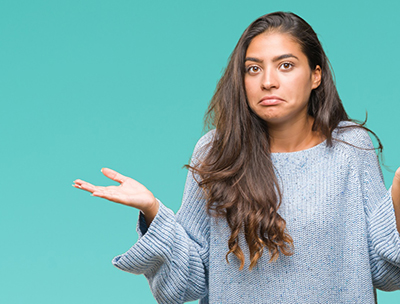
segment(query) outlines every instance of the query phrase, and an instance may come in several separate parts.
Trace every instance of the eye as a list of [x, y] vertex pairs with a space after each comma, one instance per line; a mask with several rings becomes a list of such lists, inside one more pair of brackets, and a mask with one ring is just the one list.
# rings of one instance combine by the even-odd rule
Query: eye
[[294, 65], [292, 63], [288, 62], [285, 62], [281, 64], [280, 67], [281, 69], [286, 70], [291, 70], [289, 69], [293, 68]]
[[249, 74], [258, 74], [256, 73], [260, 72], [261, 68], [257, 66], [250, 66], [246, 68], [246, 72]]

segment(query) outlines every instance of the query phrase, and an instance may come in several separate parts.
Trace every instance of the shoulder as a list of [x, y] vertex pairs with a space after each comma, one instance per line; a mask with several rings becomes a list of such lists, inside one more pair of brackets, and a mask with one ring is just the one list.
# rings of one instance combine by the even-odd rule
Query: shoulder
[[216, 134], [216, 133], [215, 129], [209, 131], [199, 139], [195, 146], [192, 157], [192, 162], [197, 161], [204, 158], [206, 154], [210, 149], [212, 143]]
[[204, 147], [209, 145], [213, 140], [217, 130], [213, 129], [209, 131], [204, 135], [200, 138], [196, 144], [195, 149], [195, 151], [203, 149]]
[[334, 142], [334, 146], [335, 145], [346, 147], [349, 149], [366, 150], [364, 149], [370, 150], [374, 148], [372, 141], [367, 131], [363, 127], [356, 123], [349, 121], [343, 121], [339, 123], [338, 127], [334, 130], [332, 134], [332, 138]]

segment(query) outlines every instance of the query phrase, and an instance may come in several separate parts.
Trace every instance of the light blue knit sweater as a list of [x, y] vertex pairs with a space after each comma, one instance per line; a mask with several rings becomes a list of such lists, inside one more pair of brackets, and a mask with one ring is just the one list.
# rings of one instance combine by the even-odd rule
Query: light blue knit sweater
[[[243, 237], [239, 243], [246, 256], [246, 266], [239, 272], [239, 261], [231, 254], [228, 265], [225, 258], [230, 230], [225, 220], [208, 217], [205, 211], [205, 202], [200, 189], [189, 171], [184, 193], [182, 207], [176, 215], [161, 203], [159, 211], [149, 228], [141, 216], [138, 225], [139, 240], [126, 253], [114, 258], [113, 263], [119, 269], [137, 274], [144, 274], [148, 280], [153, 294], [158, 302], [167, 304], [180, 303], [201, 298], [200, 303], [289, 303], [374, 303], [374, 287], [388, 291], [400, 289], [400, 237], [396, 227], [395, 216], [391, 197], [384, 185], [380, 168], [374, 151], [356, 148], [335, 140], [333, 148], [328, 148], [325, 142], [307, 150], [290, 153], [273, 153], [272, 158], [283, 194], [283, 200], [279, 212], [286, 221], [288, 231], [294, 240], [295, 254], [289, 257], [281, 255], [276, 262], [268, 263], [269, 257], [266, 251], [252, 272], [248, 270], [249, 262], [247, 246]], [[335, 137], [359, 147], [372, 148], [372, 143], [367, 133], [359, 128], [333, 133]], [[202, 148], [214, 136], [212, 131], [201, 138], [196, 146], [192, 161], [196, 161], [205, 153]]]

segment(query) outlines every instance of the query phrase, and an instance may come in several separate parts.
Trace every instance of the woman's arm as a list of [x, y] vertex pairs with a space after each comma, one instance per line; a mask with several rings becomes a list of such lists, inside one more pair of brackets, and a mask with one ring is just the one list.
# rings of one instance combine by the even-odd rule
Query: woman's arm
[[395, 174], [395, 176], [393, 180], [392, 188], [392, 192], [393, 204], [395, 212], [397, 227], [398, 232], [400, 233], [400, 168], [398, 168]]
[[191, 172], [189, 172], [186, 183], [182, 205], [176, 217], [172, 211], [160, 203], [159, 211], [149, 227], [141, 216], [138, 223], [139, 240], [126, 252], [114, 258], [112, 262], [119, 269], [136, 274], [144, 274], [148, 280], [153, 295], [159, 303], [182, 303], [205, 297], [208, 293], [209, 219], [206, 213], [202, 191], [198, 186]]
[[[114, 258], [113, 263], [118, 269], [137, 274], [144, 274], [148, 280], [153, 295], [159, 303], [182, 303], [206, 297], [208, 293], [209, 221], [202, 189], [200, 189], [192, 173], [188, 171], [182, 205], [177, 215], [154, 198], [153, 194], [141, 184], [110, 169], [102, 169], [103, 174], [120, 183], [120, 186], [101, 187], [95, 186], [81, 180], [75, 181], [75, 187], [91, 192], [95, 196], [101, 197], [119, 203], [141, 209], [138, 225], [139, 240], [128, 251]], [[202, 156], [204, 144], [209, 140], [210, 134], [200, 139], [193, 154], [192, 162]]]
[[372, 279], [375, 287], [386, 291], [400, 290], [400, 236], [397, 229], [396, 217], [392, 195], [392, 191], [388, 191], [385, 186], [381, 169], [372, 142], [367, 133], [362, 130], [358, 130], [357, 135], [358, 139], [354, 144], [359, 147], [368, 149], [357, 149], [357, 155], [354, 155], [354, 162], [361, 162], [362, 188], [363, 198], [367, 224], [368, 242]]

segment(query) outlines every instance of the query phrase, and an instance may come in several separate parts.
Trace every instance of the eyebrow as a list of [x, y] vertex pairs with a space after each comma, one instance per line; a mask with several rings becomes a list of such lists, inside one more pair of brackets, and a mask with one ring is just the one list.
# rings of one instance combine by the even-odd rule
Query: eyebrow
[[[296, 56], [290, 53], [286, 54], [285, 54], [275, 57], [274, 57], [272, 61], [275, 62], [283, 59], [290, 58], [294, 58], [298, 60], [299, 60]], [[247, 61], [253, 61], [258, 63], [262, 63], [264, 61], [257, 58], [251, 57], [246, 57], [245, 59], [245, 63]]]

